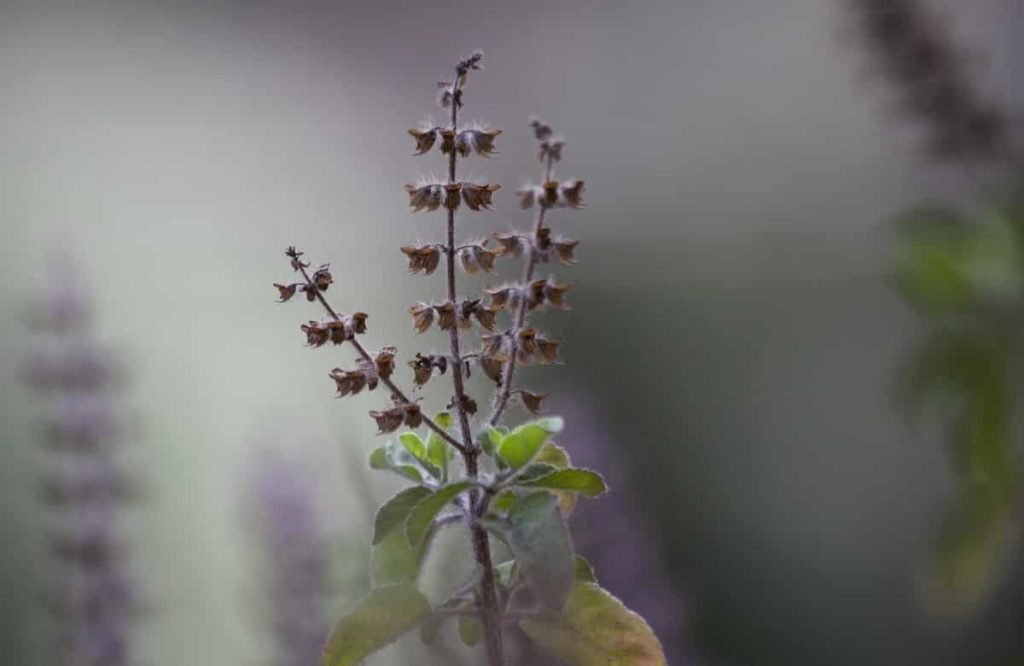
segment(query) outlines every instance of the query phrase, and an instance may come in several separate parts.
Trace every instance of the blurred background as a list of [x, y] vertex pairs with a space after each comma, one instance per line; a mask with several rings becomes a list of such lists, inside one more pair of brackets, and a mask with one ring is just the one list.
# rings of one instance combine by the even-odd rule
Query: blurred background
[[[440, 216], [410, 216], [402, 184], [443, 167], [436, 154], [412, 159], [406, 129], [433, 114], [436, 85], [459, 55], [481, 46], [486, 70], [470, 79], [464, 116], [503, 128], [496, 159], [467, 161], [470, 172], [503, 184], [493, 213], [461, 217], [460, 232], [475, 237], [530, 224], [512, 192], [539, 173], [528, 117], [536, 112], [568, 138], [560, 175], [586, 179], [588, 210], [552, 215], [553, 228], [581, 241], [579, 265], [557, 273], [574, 282], [571, 312], [544, 320], [563, 340], [563, 366], [525, 374], [570, 419], [563, 440], [574, 456], [607, 470], [616, 491], [579, 512], [580, 551], [599, 559], [607, 586], [650, 617], [677, 663], [754, 664], [1022, 663], [1024, 575], [1011, 561], [998, 586], [970, 613], [934, 613], [922, 592], [936, 534], [954, 494], [940, 422], [909, 428], [891, 393], [902, 359], [924, 328], [890, 286], [894, 215], [924, 201], [976, 205], [981, 195], [975, 173], [922, 159], [915, 124], [898, 121], [847, 3], [836, 0], [709, 0], [450, 2], [445, 0], [353, 2], [64, 2], [3, 0], [0, 6], [0, 527], [0, 640], [7, 664], [51, 663], [52, 623], [38, 592], [47, 575], [47, 512], [38, 493], [40, 400], [19, 377], [34, 340], [26, 311], [70, 256], [94, 313], [93, 330], [126, 370], [119, 406], [130, 426], [124, 442], [144, 489], [126, 517], [133, 568], [148, 601], [136, 628], [135, 653], [147, 664], [277, 664], [264, 647], [265, 561], [252, 486], [267, 447], [298, 463], [310, 504], [333, 564], [330, 614], [365, 591], [365, 544], [373, 509], [398, 483], [363, 476], [364, 457], [380, 442], [366, 413], [379, 397], [336, 401], [326, 371], [349, 360], [346, 352], [304, 349], [299, 324], [320, 314], [305, 301], [278, 305], [272, 283], [289, 279], [284, 247], [296, 244], [314, 262], [332, 262], [336, 303], [369, 312], [371, 345], [395, 344], [407, 355], [442, 345], [436, 334], [414, 339], [404, 308], [441, 290], [438, 279], [408, 278], [398, 246], [440, 237]], [[927, 1], [969, 52], [974, 82], [1016, 115], [1022, 102], [1024, 4], [1016, 0]], [[399, 645], [373, 663], [405, 663]]]

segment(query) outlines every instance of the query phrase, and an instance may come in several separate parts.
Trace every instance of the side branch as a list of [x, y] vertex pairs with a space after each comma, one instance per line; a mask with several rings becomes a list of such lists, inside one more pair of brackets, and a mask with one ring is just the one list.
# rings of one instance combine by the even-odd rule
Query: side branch
[[[512, 394], [512, 384], [517, 365], [517, 354], [512, 353], [503, 370], [500, 383], [492, 404], [492, 412], [486, 422], [492, 427], [497, 425], [507, 405]], [[540, 206], [534, 224], [531, 242], [520, 282], [521, 285], [528, 285], [533, 279], [537, 263], [537, 244], [540, 232], [544, 227], [545, 215], [547, 210], [546, 206]], [[510, 334], [514, 340], [527, 321], [527, 299], [522, 298], [518, 304]], [[553, 159], [549, 154], [545, 163], [543, 183], [551, 179], [553, 167]]]
[[[336, 321], [341, 322], [342, 318], [326, 299], [322, 292], [316, 286], [302, 262], [297, 260], [295, 264], [305, 281], [307, 290], [311, 290], [331, 318]], [[466, 447], [424, 413], [422, 417], [425, 424], [443, 439], [462, 453], [466, 453]], [[380, 381], [388, 388], [396, 400], [404, 404], [413, 404], [413, 402], [390, 378], [380, 377]], [[350, 341], [361, 358], [373, 365], [373, 358], [359, 340], [354, 335]]]

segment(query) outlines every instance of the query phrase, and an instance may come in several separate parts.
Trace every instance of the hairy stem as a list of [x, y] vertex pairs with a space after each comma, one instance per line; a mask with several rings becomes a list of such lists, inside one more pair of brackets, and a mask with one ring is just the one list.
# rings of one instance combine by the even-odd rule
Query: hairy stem
[[[471, 537], [475, 560], [482, 570], [480, 611], [489, 666], [504, 666], [504, 653], [501, 621], [488, 534], [476, 521], [482, 506], [483, 496], [479, 489], [473, 488], [470, 492]], [[479, 475], [478, 459], [480, 451], [474, 442], [466, 409], [466, 397], [458, 326], [453, 326], [449, 332], [451, 360], [454, 365], [452, 375], [454, 394], [454, 405], [458, 419], [464, 447], [459, 449], [463, 456], [467, 475], [471, 479], [477, 479]], [[447, 300], [457, 307], [455, 219], [454, 207], [447, 210], [446, 245], [445, 249], [447, 261]], [[460, 100], [460, 76], [457, 71], [453, 84], [453, 95], [450, 118], [452, 131], [457, 131], [458, 111]], [[455, 184], [457, 175], [457, 151], [453, 149], [449, 157], [448, 184]]]
[[[336, 321], [341, 322], [342, 318], [326, 299], [320, 289], [318, 289], [301, 262], [297, 262], [297, 266], [304, 279], [307, 290], [312, 290], [328, 315]], [[442, 438], [465, 455], [466, 450], [465, 446], [437, 424], [434, 420], [423, 413], [422, 417], [425, 424]], [[380, 381], [388, 388], [396, 399], [404, 404], [412, 404], [412, 400], [389, 378], [380, 377]], [[350, 341], [357, 351], [361, 358], [372, 364], [374, 359], [354, 335]]]
[[[503, 370], [499, 387], [495, 395], [492, 405], [492, 411], [486, 422], [491, 426], [497, 425], [505, 409], [512, 394], [512, 382], [517, 366], [517, 354], [513, 352]], [[529, 247], [520, 282], [520, 286], [526, 287], [533, 279], [537, 262], [537, 245], [540, 232], [543, 229], [547, 208], [539, 205], [532, 232], [531, 243]], [[516, 340], [519, 332], [525, 325], [528, 311], [526, 299], [521, 297], [518, 305], [509, 334], [512, 340]], [[549, 155], [545, 162], [543, 183], [551, 180], [553, 169], [553, 158]]]

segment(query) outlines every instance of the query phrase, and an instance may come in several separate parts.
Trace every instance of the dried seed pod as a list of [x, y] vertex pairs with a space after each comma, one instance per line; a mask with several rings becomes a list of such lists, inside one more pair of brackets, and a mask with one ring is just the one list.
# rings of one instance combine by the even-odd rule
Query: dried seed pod
[[559, 239], [553, 242], [554, 251], [556, 256], [561, 263], [567, 265], [571, 265], [577, 263], [574, 256], [574, 251], [579, 242], [578, 240]]
[[462, 195], [467, 207], [474, 211], [487, 210], [491, 210], [493, 193], [501, 188], [499, 184], [484, 184], [467, 182], [462, 184]]
[[547, 280], [541, 279], [532, 281], [525, 290], [527, 295], [527, 306], [530, 310], [534, 310], [543, 304], [545, 300], [545, 288], [547, 284]]
[[346, 370], [339, 368], [335, 368], [329, 374], [336, 384], [339, 397], [358, 394], [367, 386], [367, 374], [362, 370]]
[[538, 252], [545, 253], [552, 247], [551, 228], [543, 227], [538, 229], [533, 241], [535, 248]]
[[369, 414], [377, 423], [379, 434], [384, 434], [393, 432], [401, 426], [405, 417], [405, 409], [401, 406], [397, 406], [381, 411], [370, 411]]
[[350, 339], [348, 328], [344, 322], [334, 321], [333, 320], [326, 323], [325, 327], [327, 328], [330, 340], [335, 345], [339, 345], [348, 339]]
[[496, 258], [500, 257], [504, 254], [504, 250], [500, 248], [493, 250], [487, 247], [487, 242], [485, 241], [480, 244], [473, 246], [473, 250], [477, 264], [479, 265], [481, 269], [488, 273], [493, 271]]
[[[460, 402], [462, 411], [469, 415], [473, 415], [477, 413], [478, 409], [478, 406], [475, 400], [464, 394], [461, 397]], [[455, 400], [454, 396], [452, 400], [448, 405], [449, 409], [455, 409]]]
[[357, 334], [365, 334], [367, 330], [366, 322], [368, 318], [368, 314], [363, 312], [356, 312], [349, 316], [346, 323], [351, 337]]
[[414, 374], [414, 384], [418, 386], [423, 386], [429, 381], [433, 373], [433, 366], [430, 358], [417, 353], [416, 359], [409, 361], [408, 364], [413, 370]]
[[283, 303], [286, 302], [294, 296], [299, 285], [295, 284], [284, 285], [276, 283], [274, 285], [279, 291], [279, 302]]
[[321, 347], [329, 341], [330, 335], [328, 329], [324, 327], [318, 322], [311, 321], [306, 324], [302, 325], [301, 330], [307, 335], [307, 345], [316, 348]]
[[304, 294], [308, 302], [313, 302], [317, 299], [317, 294], [316, 290], [307, 284], [303, 284], [299, 286], [299, 290]]
[[374, 358], [374, 362], [376, 374], [383, 379], [388, 379], [393, 374], [395, 367], [395, 357], [398, 349], [392, 346], [387, 346], [378, 351]]
[[490, 308], [497, 312], [502, 311], [512, 306], [511, 302], [516, 291], [514, 287], [505, 286], [498, 288], [487, 288], [484, 290], [490, 300]]
[[407, 184], [404, 188], [410, 197], [410, 205], [415, 213], [425, 208], [430, 211], [438, 210], [442, 203], [442, 186], [438, 184], [431, 184], [415, 185]]
[[468, 129], [460, 131], [456, 138], [455, 143], [455, 148], [462, 156], [468, 156], [472, 150], [481, 156], [489, 157], [496, 152], [494, 149], [494, 139], [501, 134], [503, 130], [497, 129]]
[[453, 183], [444, 185], [445, 196], [444, 199], [444, 204], [445, 208], [455, 211], [458, 208], [462, 200], [461, 193], [461, 183]]
[[563, 139], [553, 139], [544, 141], [540, 145], [539, 159], [542, 163], [548, 159], [554, 162], [561, 161], [562, 150], [565, 143]]
[[423, 416], [419, 403], [407, 403], [404, 407], [404, 422], [407, 427], [412, 428], [418, 428], [423, 422]]
[[565, 310], [570, 308], [565, 302], [565, 293], [572, 287], [572, 283], [558, 283], [548, 280], [544, 286], [544, 296], [550, 305]]
[[527, 359], [537, 352], [537, 337], [538, 331], [534, 328], [524, 328], [517, 333], [517, 348], [521, 354], [525, 355]]
[[559, 202], [560, 185], [558, 181], [547, 181], [541, 186], [541, 190], [538, 197], [538, 203], [545, 208], [550, 208], [556, 206]]
[[499, 234], [495, 233], [494, 237], [500, 245], [502, 254], [508, 254], [515, 257], [520, 257], [523, 247], [523, 239], [521, 235], [516, 233]]
[[478, 304], [477, 307], [473, 309], [473, 313], [481, 327], [489, 331], [493, 331], [495, 327], [496, 321], [497, 310]]
[[435, 245], [425, 245], [418, 247], [405, 246], [400, 249], [408, 258], [410, 272], [415, 274], [422, 272], [427, 275], [432, 274], [439, 266], [441, 255], [440, 249]]
[[582, 193], [584, 189], [584, 181], [580, 180], [574, 180], [562, 185], [560, 189], [561, 196], [559, 200], [560, 205], [575, 209], [579, 209], [584, 207], [582, 200]]
[[416, 140], [416, 150], [412, 155], [422, 155], [429, 151], [434, 144], [437, 136], [438, 127], [427, 130], [411, 129], [407, 132]]
[[505, 336], [504, 332], [499, 334], [483, 335], [481, 339], [482, 348], [481, 353], [482, 356], [493, 356], [501, 352], [504, 345]]
[[290, 265], [294, 271], [298, 271], [302, 268], [306, 268], [310, 265], [308, 262], [304, 262], [299, 258], [305, 254], [299, 251], [293, 246], [289, 246], [285, 252], [286, 256], [290, 258]]
[[460, 250], [458, 254], [459, 263], [465, 273], [469, 275], [475, 275], [480, 272], [481, 268], [479, 264], [475, 253], [472, 247], [465, 247]]
[[542, 195], [542, 189], [535, 187], [530, 187], [521, 190], [517, 190], [516, 194], [520, 197], [520, 207], [523, 209], [527, 209], [532, 208], [540, 195]]
[[311, 279], [316, 288], [321, 292], [325, 292], [334, 281], [329, 269], [329, 264], [323, 264], [313, 274]]
[[492, 356], [482, 356], [479, 360], [479, 364], [485, 375], [495, 382], [500, 384], [504, 365], [507, 361], [507, 357], [500, 355], [494, 355]]
[[434, 305], [433, 308], [437, 315], [438, 319], [438, 327], [442, 330], [450, 330], [456, 326], [456, 309], [453, 303], [443, 303], [445, 304]]
[[432, 307], [425, 303], [421, 302], [409, 308], [409, 312], [413, 317], [414, 328], [418, 333], [422, 333], [429, 329], [433, 321], [434, 315], [434, 311]]
[[457, 98], [458, 96], [451, 81], [443, 81], [438, 83], [439, 90], [438, 93], [438, 102], [441, 107], [447, 109], [454, 103], [461, 107], [461, 103]]
[[536, 338], [537, 348], [541, 356], [541, 363], [556, 363], [560, 344], [560, 340], [554, 340], [543, 338]]
[[540, 412], [542, 407], [542, 402], [547, 394], [542, 392], [538, 393], [525, 390], [520, 390], [519, 394], [524, 407], [532, 413], [536, 414]]
[[480, 303], [479, 299], [473, 300], [466, 300], [460, 303], [457, 309], [457, 320], [456, 318], [457, 327], [461, 330], [469, 330], [472, 326], [472, 317], [476, 309]]

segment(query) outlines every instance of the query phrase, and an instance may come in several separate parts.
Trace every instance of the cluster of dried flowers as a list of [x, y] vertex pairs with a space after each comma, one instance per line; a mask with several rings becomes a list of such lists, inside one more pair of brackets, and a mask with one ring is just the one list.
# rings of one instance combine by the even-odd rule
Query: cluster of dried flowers
[[[473, 364], [498, 385], [488, 423], [497, 423], [510, 397], [517, 394], [529, 411], [538, 412], [544, 393], [511, 389], [516, 364], [557, 362], [560, 340], [546, 337], [528, 324], [529, 313], [545, 306], [567, 310], [566, 294], [573, 285], [550, 278], [534, 279], [537, 266], [555, 260], [566, 265], [574, 264], [577, 241], [554, 235], [545, 222], [547, 212], [554, 208], [582, 209], [584, 181], [576, 179], [560, 181], [553, 178], [554, 165], [561, 160], [565, 142], [538, 118], [530, 122], [540, 146], [539, 157], [544, 167], [541, 183], [518, 191], [521, 207], [537, 211], [532, 230], [494, 233], [495, 246], [484, 240], [462, 244], [429, 243], [401, 248], [412, 274], [431, 275], [446, 262], [450, 286], [454, 288], [454, 267], [459, 267], [465, 275], [492, 274], [498, 257], [524, 258], [522, 278], [515, 283], [486, 287], [480, 298], [455, 298], [450, 291], [441, 302], [419, 302], [408, 308], [416, 331], [423, 334], [433, 327], [452, 334], [452, 354], [418, 354], [408, 362], [417, 388], [453, 367], [461, 379], [469, 377]], [[426, 418], [418, 404], [391, 383], [398, 349], [389, 346], [371, 354], [356, 337], [366, 332], [367, 313], [338, 314], [326, 301], [325, 294], [334, 281], [328, 263], [313, 270], [294, 247], [286, 252], [301, 281], [276, 285], [282, 303], [301, 292], [309, 302], [320, 300], [327, 315], [324, 320], [307, 322], [300, 327], [310, 347], [351, 343], [359, 355], [353, 368], [334, 368], [329, 374], [341, 397], [376, 389], [382, 381], [387, 383], [393, 405], [371, 413], [381, 432], [390, 432], [404, 424], [413, 428]], [[413, 212], [446, 210], [452, 220], [462, 204], [472, 211], [490, 210], [499, 185], [458, 181], [452, 176], [448, 182], [422, 182], [405, 186]], [[414, 155], [427, 155], [436, 145], [450, 161], [475, 154], [488, 157], [496, 153], [495, 142], [502, 130], [477, 125], [469, 127], [428, 127], [408, 130], [415, 141]], [[458, 64], [456, 80], [442, 82], [439, 100], [444, 108], [461, 107], [466, 73], [479, 67], [480, 55], [475, 53]], [[457, 335], [474, 330], [474, 324], [481, 329], [479, 350], [464, 354]], [[451, 405], [477, 407], [475, 402], [458, 389]], [[507, 327], [498, 331], [500, 313], [511, 315]]]
[[133, 657], [133, 626], [142, 609], [137, 585], [128, 571], [128, 550], [121, 518], [125, 504], [138, 496], [139, 485], [122, 455], [123, 430], [116, 413], [117, 372], [108, 351], [92, 339], [90, 306], [70, 276], [55, 277], [49, 291], [35, 301], [31, 319], [33, 346], [27, 357], [24, 376], [45, 409], [41, 430], [44, 455], [40, 481], [42, 497], [49, 509], [49, 545], [58, 568], [43, 596], [56, 620], [60, 638], [61, 662], [93, 666], [127, 666], [138, 662]]

